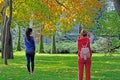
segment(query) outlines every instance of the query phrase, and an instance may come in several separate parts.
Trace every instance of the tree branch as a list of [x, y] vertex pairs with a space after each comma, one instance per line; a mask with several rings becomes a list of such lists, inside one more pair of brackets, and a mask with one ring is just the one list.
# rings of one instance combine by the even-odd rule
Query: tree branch
[[55, 0], [58, 5], [62, 6], [66, 9], [69, 9], [67, 7], [57, 0]]

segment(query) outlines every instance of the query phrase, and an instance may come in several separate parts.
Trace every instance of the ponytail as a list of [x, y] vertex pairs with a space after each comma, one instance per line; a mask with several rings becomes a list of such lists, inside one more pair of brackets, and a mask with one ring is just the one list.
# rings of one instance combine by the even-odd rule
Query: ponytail
[[32, 28], [27, 28], [26, 31], [26, 37], [27, 41], [30, 41], [30, 35], [32, 31]]

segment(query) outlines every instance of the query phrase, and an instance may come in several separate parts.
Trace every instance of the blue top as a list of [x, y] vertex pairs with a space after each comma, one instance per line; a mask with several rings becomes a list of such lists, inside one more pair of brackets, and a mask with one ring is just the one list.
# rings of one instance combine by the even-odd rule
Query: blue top
[[34, 37], [32, 36], [30, 36], [30, 41], [27, 40], [26, 35], [24, 38], [24, 42], [26, 49], [26, 53], [30, 54], [34, 54], [35, 52], [35, 44]]

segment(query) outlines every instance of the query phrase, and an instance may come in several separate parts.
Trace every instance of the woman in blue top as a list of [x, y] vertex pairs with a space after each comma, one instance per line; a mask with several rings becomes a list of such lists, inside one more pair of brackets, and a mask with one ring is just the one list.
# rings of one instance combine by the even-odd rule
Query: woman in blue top
[[[33, 75], [34, 71], [34, 63], [35, 49], [35, 42], [33, 36], [31, 36], [32, 34], [32, 28], [27, 28], [26, 31], [26, 36], [24, 38], [24, 42], [26, 49], [26, 53], [27, 67], [29, 75], [31, 72]], [[31, 63], [32, 73], [30, 70], [30, 61]]]

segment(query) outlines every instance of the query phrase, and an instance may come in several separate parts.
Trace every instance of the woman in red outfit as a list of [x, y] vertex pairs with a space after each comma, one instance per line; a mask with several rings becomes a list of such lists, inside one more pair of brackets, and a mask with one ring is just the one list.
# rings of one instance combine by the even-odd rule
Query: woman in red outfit
[[[89, 33], [85, 30], [82, 30], [80, 34], [80, 36], [77, 41], [78, 41], [78, 80], [83, 80], [84, 68], [85, 65], [86, 75], [86, 80], [90, 80], [90, 76], [91, 62], [92, 52], [90, 46], [90, 41], [88, 37], [87, 39], [87, 34]], [[83, 57], [82, 59], [80, 55], [81, 53], [81, 49], [83, 45], [85, 45], [89, 48], [90, 54], [90, 58], [87, 58], [85, 61]]]

